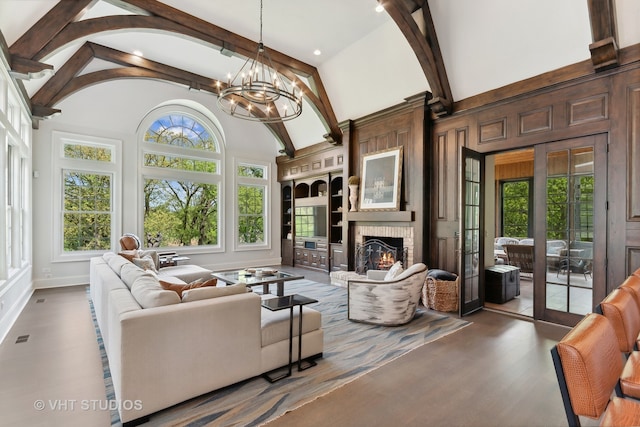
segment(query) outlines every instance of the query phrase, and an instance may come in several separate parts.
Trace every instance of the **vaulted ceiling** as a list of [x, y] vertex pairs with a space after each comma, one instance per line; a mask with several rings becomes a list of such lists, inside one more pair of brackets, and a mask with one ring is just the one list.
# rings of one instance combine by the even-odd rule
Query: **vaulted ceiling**
[[[377, 0], [264, 0], [264, 41], [278, 70], [289, 80], [295, 81], [305, 89], [303, 115], [294, 121], [267, 125], [289, 155], [301, 148], [325, 140], [341, 143], [340, 122], [387, 108], [417, 93], [430, 92], [429, 106], [435, 116], [445, 116], [461, 109], [459, 101], [481, 96], [485, 92], [576, 63], [589, 61], [594, 71], [618, 65], [619, 49], [640, 43], [640, 2], [631, 0], [575, 0], [379, 0], [386, 10], [376, 13]], [[260, 0], [4, 0], [0, 2], [0, 27], [14, 77], [23, 87], [35, 118], [45, 118], [63, 109], [64, 100], [92, 85], [120, 79], [155, 79], [210, 93], [213, 112], [217, 92], [226, 85], [227, 74], [238, 70], [248, 55], [253, 57], [259, 37]], [[56, 70], [54, 75], [45, 74], [47, 70]]]

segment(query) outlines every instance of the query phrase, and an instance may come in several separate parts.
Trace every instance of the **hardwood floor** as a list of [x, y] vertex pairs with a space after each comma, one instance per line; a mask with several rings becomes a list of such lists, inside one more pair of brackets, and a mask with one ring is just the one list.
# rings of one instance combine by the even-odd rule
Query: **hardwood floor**
[[[335, 391], [284, 415], [271, 423], [270, 427], [295, 426], [565, 426], [566, 421], [549, 351], [553, 344], [567, 332], [568, 328], [487, 311], [482, 311], [465, 318], [474, 323], [460, 331], [417, 349]], [[105, 400], [100, 358], [84, 287], [37, 290], [0, 348], [0, 426], [109, 426], [108, 412], [81, 408], [82, 400]], [[302, 269], [284, 268], [303, 274], [307, 279], [329, 283], [327, 274]], [[29, 335], [27, 342], [16, 344], [18, 336]], [[46, 407], [37, 411], [38, 400]], [[591, 425], [590, 420], [584, 420], [583, 425]]]

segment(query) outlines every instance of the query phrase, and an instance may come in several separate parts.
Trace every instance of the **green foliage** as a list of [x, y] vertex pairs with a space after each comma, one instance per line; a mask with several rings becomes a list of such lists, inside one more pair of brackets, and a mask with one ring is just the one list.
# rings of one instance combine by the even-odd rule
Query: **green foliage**
[[162, 235], [163, 239], [160, 246], [214, 245], [218, 243], [218, 186], [214, 184], [195, 183], [187, 181], [146, 179], [144, 190], [145, 209], [144, 214], [144, 229], [145, 235]]
[[67, 171], [64, 176], [63, 220], [64, 224], [64, 234], [63, 245], [64, 251], [80, 251], [109, 249], [111, 232], [111, 177], [107, 175]]
[[64, 144], [64, 158], [86, 160], [95, 160], [99, 161], [110, 162], [112, 158], [112, 152], [110, 148], [101, 147], [79, 144]]
[[239, 177], [260, 178], [260, 179], [265, 178], [265, 168], [261, 166], [249, 165], [239, 165], [238, 168], [237, 174]]
[[241, 244], [250, 244], [261, 243], [265, 241], [264, 207], [265, 205], [265, 186], [260, 186], [238, 185], [238, 214], [239, 218], [238, 231], [239, 234], [238, 239]]
[[511, 181], [502, 183], [502, 192], [503, 236], [514, 237], [529, 237], [529, 225], [530, 215], [529, 211], [530, 187], [530, 180], [523, 180], [521, 181]]

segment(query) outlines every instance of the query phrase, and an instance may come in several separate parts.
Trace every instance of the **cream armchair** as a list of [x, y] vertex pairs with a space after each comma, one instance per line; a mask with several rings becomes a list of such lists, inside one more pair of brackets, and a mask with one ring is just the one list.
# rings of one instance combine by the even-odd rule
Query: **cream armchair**
[[415, 315], [427, 274], [427, 266], [421, 262], [413, 265], [392, 280], [387, 281], [383, 280], [387, 272], [371, 270], [367, 272], [367, 279], [349, 279], [347, 283], [348, 293], [348, 319], [353, 321], [390, 326], [402, 325], [411, 321]]

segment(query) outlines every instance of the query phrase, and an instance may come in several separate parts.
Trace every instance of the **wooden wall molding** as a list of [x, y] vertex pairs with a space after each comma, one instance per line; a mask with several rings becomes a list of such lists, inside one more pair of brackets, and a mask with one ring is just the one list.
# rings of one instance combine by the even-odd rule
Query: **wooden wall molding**
[[627, 88], [627, 95], [628, 105], [627, 112], [629, 120], [627, 146], [628, 170], [628, 188], [634, 190], [628, 192], [628, 200], [627, 204], [628, 208], [627, 221], [640, 221], [640, 122], [640, 85], [636, 85]]
[[549, 131], [552, 129], [553, 111], [553, 106], [548, 106], [540, 109], [519, 113], [519, 126], [518, 131], [519, 135], [524, 135], [537, 132]]
[[569, 111], [568, 118], [568, 125], [570, 126], [582, 124], [591, 121], [604, 120], [609, 118], [609, 97], [607, 93], [604, 93], [581, 99], [567, 101], [567, 107]]

